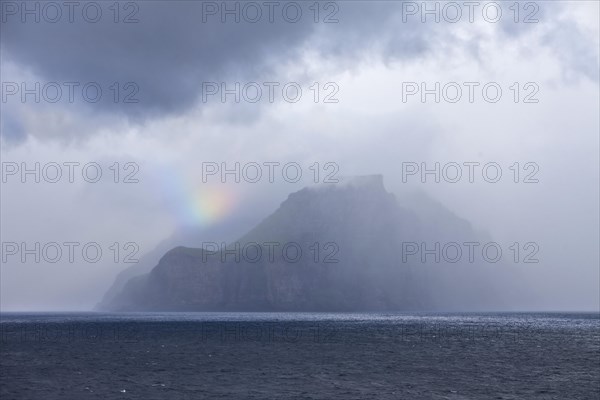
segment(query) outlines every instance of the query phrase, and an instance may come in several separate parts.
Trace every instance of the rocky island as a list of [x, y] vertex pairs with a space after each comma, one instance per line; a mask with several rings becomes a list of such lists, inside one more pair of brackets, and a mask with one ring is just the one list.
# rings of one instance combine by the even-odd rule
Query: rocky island
[[279, 208], [235, 242], [201, 242], [198, 248], [176, 247], [166, 252], [151, 272], [130, 277], [119, 290], [101, 303], [98, 309], [114, 311], [371, 311], [400, 310], [414, 311], [493, 308], [505, 307], [508, 296], [505, 283], [513, 279], [512, 272], [500, 263], [486, 265], [462, 259], [457, 262], [443, 262], [430, 253], [423, 258], [414, 252], [415, 246], [435, 247], [435, 243], [459, 243], [484, 239], [468, 223], [432, 200], [419, 199], [414, 210], [385, 190], [382, 175], [356, 177], [344, 183], [308, 187], [289, 195]]

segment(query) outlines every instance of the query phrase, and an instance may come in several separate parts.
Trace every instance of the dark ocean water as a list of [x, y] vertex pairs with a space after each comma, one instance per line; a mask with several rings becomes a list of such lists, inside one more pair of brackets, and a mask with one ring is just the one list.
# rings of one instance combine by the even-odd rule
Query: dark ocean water
[[329, 313], [145, 313], [123, 314], [81, 313], [2, 313], [0, 317], [0, 399], [402, 399], [600, 399], [600, 318], [598, 314], [574, 313], [369, 313], [351, 314]]

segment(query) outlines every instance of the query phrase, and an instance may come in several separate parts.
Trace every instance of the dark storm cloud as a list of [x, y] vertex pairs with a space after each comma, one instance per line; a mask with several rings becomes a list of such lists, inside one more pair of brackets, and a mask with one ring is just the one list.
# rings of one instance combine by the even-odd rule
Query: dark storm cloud
[[[241, 14], [240, 22], [236, 24], [234, 15], [226, 15], [227, 23], [222, 23], [219, 13], [207, 15], [208, 8], [200, 2], [181, 2], [150, 1], [138, 2], [137, 23], [113, 23], [113, 11], [108, 10], [108, 3], [103, 3], [103, 18], [97, 23], [86, 22], [76, 11], [73, 24], [64, 16], [56, 23], [44, 22], [43, 13], [40, 23], [34, 23], [31, 15], [26, 24], [19, 21], [19, 15], [8, 15], [2, 29], [3, 62], [11, 61], [30, 70], [46, 82], [97, 82], [103, 90], [103, 100], [93, 106], [112, 111], [123, 111], [135, 120], [142, 120], [152, 115], [183, 112], [197, 101], [202, 89], [202, 82], [269, 79], [274, 78], [274, 71], [283, 64], [297, 61], [304, 49], [316, 50], [322, 57], [343, 58], [356, 57], [383, 37], [401, 8], [393, 3], [363, 4], [344, 2], [335, 7], [326, 8], [323, 3], [316, 24], [314, 11], [309, 8], [312, 3], [295, 3], [301, 5], [302, 17], [292, 24], [295, 10], [290, 9], [283, 14], [284, 1], [270, 15], [268, 8], [261, 7], [263, 15], [257, 23], [251, 23]], [[135, 90], [135, 86], [123, 87], [127, 82], [134, 82], [140, 90], [131, 99], [139, 99], [138, 103], [128, 104], [114, 103], [114, 92], [108, 88], [115, 82], [119, 82], [121, 91], [119, 99]], [[425, 48], [425, 40], [412, 40], [418, 30], [412, 28], [409, 43], [401, 48], [404, 57], [421, 53]], [[391, 30], [398, 32], [406, 31], [406, 26], [398, 25]], [[333, 23], [323, 23], [328, 17]], [[241, 11], [245, 5], [242, 1], [239, 6]], [[228, 7], [236, 7], [231, 1]]]
[[202, 22], [202, 6], [198, 3], [145, 2], [140, 4], [137, 23], [126, 24], [113, 22], [111, 18], [104, 18], [94, 24], [80, 19], [71, 24], [65, 21], [57, 23], [22, 23], [10, 20], [4, 25], [2, 34], [5, 60], [13, 60], [20, 64], [31, 68], [35, 74], [49, 81], [99, 82], [105, 89], [114, 82], [134, 82], [141, 88], [138, 97], [141, 102], [136, 106], [128, 105], [127, 109], [136, 113], [157, 112], [172, 112], [186, 107], [196, 98], [202, 81], [223, 78], [224, 71], [234, 71], [242, 66], [249, 73], [261, 73], [266, 66], [265, 60], [271, 52], [285, 57], [302, 41], [310, 27], [292, 24], [280, 25]]
[[[262, 14], [256, 23], [248, 21], [256, 16], [254, 8], [243, 14], [248, 2], [145, 1], [120, 3], [119, 23], [114, 23], [114, 2], [100, 2], [103, 14], [97, 23], [84, 20], [82, 11], [89, 2], [79, 2], [71, 23], [64, 5], [62, 17], [55, 23], [45, 21], [53, 12], [41, 13], [40, 22], [34, 22], [35, 15], [27, 15], [25, 24], [21, 20], [21, 9], [5, 8], [6, 3], [44, 7], [45, 2], [1, 1], [3, 9], [0, 40], [3, 72], [2, 81], [22, 82], [3, 68], [9, 63], [17, 70], [37, 77], [43, 86], [49, 82], [77, 82], [74, 104], [66, 103], [68, 89], [63, 84], [62, 106], [76, 115], [94, 115], [99, 111], [112, 115], [124, 115], [134, 123], [143, 123], [151, 119], [184, 113], [200, 102], [203, 82], [225, 82], [230, 89], [235, 82], [301, 81], [313, 79], [301, 63], [306, 53], [340, 70], [357, 69], [363, 59], [378, 58], [386, 62], [411, 60], [433, 54], [441, 58], [453, 56], [446, 51], [464, 46], [477, 56], [483, 36], [477, 36], [465, 42], [449, 29], [456, 25], [443, 20], [436, 24], [430, 15], [427, 23], [422, 23], [420, 14], [402, 15], [407, 2], [321, 2], [316, 23], [314, 2], [276, 2], [272, 12], [265, 2], [257, 2]], [[546, 38], [544, 44], [554, 49], [571, 70], [597, 78], [595, 57], [574, 26], [565, 26]], [[516, 37], [556, 20], [561, 7], [544, 3], [539, 3], [539, 10], [520, 8], [519, 18], [538, 18], [538, 24], [515, 23], [507, 5], [498, 28], [508, 37]], [[14, 121], [3, 125], [2, 138], [13, 143], [28, 136], [27, 124], [13, 116]], [[102, 90], [102, 99], [96, 103], [82, 99], [83, 85], [95, 82]], [[235, 120], [256, 119], [260, 109], [237, 107]], [[239, 23], [235, 15], [227, 14], [223, 23], [222, 7], [235, 8], [237, 3], [240, 10]], [[285, 8], [290, 4], [300, 5], [302, 14], [295, 23], [295, 7]], [[11, 97], [9, 106], [21, 107], [16, 95]], [[136, 23], [122, 23], [132, 13]], [[39, 106], [27, 100], [26, 107], [33, 108]], [[301, 66], [294, 73], [285, 74], [295, 66]], [[11, 107], [4, 107], [4, 114], [10, 111]], [[220, 101], [218, 94], [210, 100]], [[35, 83], [27, 80], [28, 88]]]

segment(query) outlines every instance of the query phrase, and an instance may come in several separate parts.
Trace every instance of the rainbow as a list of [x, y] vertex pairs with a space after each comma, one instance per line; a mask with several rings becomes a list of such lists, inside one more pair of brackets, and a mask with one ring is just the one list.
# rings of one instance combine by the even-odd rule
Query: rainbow
[[176, 218], [178, 225], [206, 227], [223, 220], [231, 214], [235, 205], [235, 195], [231, 187], [224, 184], [218, 184], [202, 183], [200, 177], [194, 176], [187, 176], [175, 172], [171, 169], [161, 169], [161, 187], [163, 191], [169, 212]]
[[229, 214], [233, 207], [233, 196], [224, 188], [216, 188], [200, 188], [193, 190], [189, 197], [189, 202], [188, 206], [193, 220], [202, 225], [210, 225], [221, 220]]

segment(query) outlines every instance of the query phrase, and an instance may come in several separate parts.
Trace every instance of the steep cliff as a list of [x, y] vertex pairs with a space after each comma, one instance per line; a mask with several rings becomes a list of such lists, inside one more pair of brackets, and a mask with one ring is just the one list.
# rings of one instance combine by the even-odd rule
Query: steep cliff
[[[151, 311], [178, 310], [217, 311], [221, 310], [252, 311], [286, 310], [303, 311], [416, 310], [496, 308], [503, 304], [503, 297], [497, 289], [508, 276], [499, 264], [492, 267], [462, 261], [454, 263], [423, 262], [419, 256], [406, 258], [404, 243], [414, 243], [457, 242], [478, 240], [477, 235], [467, 222], [455, 216], [436, 203], [423, 201], [419, 213], [400, 205], [394, 196], [385, 190], [382, 176], [357, 177], [341, 184], [310, 187], [291, 194], [278, 209], [237, 241], [226, 244], [205, 243], [204, 248], [177, 247], [166, 253], [151, 273], [131, 279], [105, 308], [111, 310], [144, 310]], [[433, 220], [425, 215], [438, 215]]]

